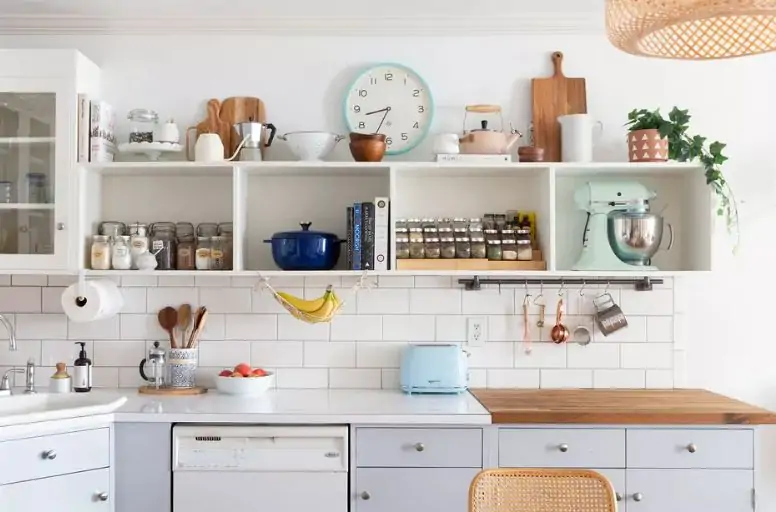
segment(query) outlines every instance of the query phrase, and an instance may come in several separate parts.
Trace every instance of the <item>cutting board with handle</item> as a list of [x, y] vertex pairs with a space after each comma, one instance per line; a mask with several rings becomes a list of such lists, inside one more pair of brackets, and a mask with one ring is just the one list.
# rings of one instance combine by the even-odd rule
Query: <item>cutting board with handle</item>
[[221, 107], [221, 102], [216, 99], [210, 99], [207, 104], [207, 115], [204, 121], [200, 122], [196, 126], [188, 128], [187, 133], [187, 139], [189, 130], [196, 130], [194, 141], [187, 140], [187, 154], [188, 160], [193, 160], [193, 145], [201, 134], [206, 133], [214, 133], [218, 134], [225, 148], [224, 155], [226, 159], [233, 153], [229, 152], [230, 144], [231, 125], [220, 119], [219, 115]]
[[231, 97], [226, 99], [221, 103], [219, 115], [221, 121], [225, 123], [229, 126], [229, 144], [224, 144], [233, 153], [236, 149], [241, 141], [236, 131], [231, 128], [236, 123], [251, 121], [266, 123], [266, 112], [264, 104], [261, 99], [254, 97]]
[[544, 160], [551, 162], [561, 161], [561, 137], [560, 126], [557, 119], [560, 115], [587, 113], [586, 92], [586, 83], [584, 78], [570, 78], [565, 76], [562, 69], [563, 59], [563, 54], [557, 50], [551, 56], [554, 69], [553, 75], [548, 78], [532, 78], [532, 90], [533, 128], [534, 146], [544, 148]]

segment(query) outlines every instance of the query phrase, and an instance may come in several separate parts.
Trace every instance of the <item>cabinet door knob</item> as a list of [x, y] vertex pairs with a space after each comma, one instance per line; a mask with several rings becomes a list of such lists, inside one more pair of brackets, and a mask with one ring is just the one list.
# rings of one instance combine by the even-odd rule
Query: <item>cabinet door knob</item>
[[691, 453], [696, 453], [697, 449], [697, 445], [693, 444], [695, 443], [690, 443], [687, 447], [687, 451]]
[[415, 450], [419, 452], [421, 452], [425, 450], [425, 447], [423, 443], [419, 443], [415, 444]]
[[60, 222], [56, 224], [56, 229], [60, 231], [66, 230], [65, 229], [65, 223]]
[[643, 499], [643, 494], [638, 492], [633, 494], [633, 500], [637, 502], [641, 502]]
[[107, 492], [103, 492], [96, 495], [97, 499], [104, 502], [108, 500], [109, 496]]
[[46, 450], [48, 451], [44, 451], [41, 455], [42, 458], [48, 460], [54, 460], [57, 456], [57, 454], [55, 450]]
[[617, 492], [616, 494], [615, 492], [615, 497], [618, 502], [622, 501], [623, 497], [621, 493]]
[[363, 491], [360, 496], [362, 500], [369, 500], [371, 497], [370, 493], [366, 491]]
[[563, 443], [558, 446], [558, 448], [559, 450], [564, 453], [568, 451], [569, 449], [569, 445], [565, 443]]

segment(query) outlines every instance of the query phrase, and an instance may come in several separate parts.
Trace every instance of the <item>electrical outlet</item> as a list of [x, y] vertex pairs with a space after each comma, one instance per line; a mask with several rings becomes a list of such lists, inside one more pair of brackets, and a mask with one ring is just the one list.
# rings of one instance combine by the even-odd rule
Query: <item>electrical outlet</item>
[[484, 345], [487, 340], [487, 329], [486, 318], [480, 317], [471, 317], [467, 319], [467, 344], [472, 347], [480, 347]]

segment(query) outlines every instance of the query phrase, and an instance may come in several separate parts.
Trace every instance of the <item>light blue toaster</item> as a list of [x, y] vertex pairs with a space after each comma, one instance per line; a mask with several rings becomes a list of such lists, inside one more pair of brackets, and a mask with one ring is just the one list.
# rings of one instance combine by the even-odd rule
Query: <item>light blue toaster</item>
[[402, 356], [400, 374], [400, 385], [402, 390], [407, 393], [448, 393], [453, 394], [465, 392], [468, 386], [468, 355], [458, 344], [410, 344], [405, 348]]

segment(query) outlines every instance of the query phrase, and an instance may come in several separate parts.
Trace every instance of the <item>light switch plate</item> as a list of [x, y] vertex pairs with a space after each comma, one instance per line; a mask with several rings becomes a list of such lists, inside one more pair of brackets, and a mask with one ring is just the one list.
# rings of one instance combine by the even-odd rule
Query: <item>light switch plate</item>
[[487, 327], [486, 318], [482, 317], [469, 317], [467, 320], [467, 344], [471, 347], [479, 347], [483, 346], [487, 340]]

